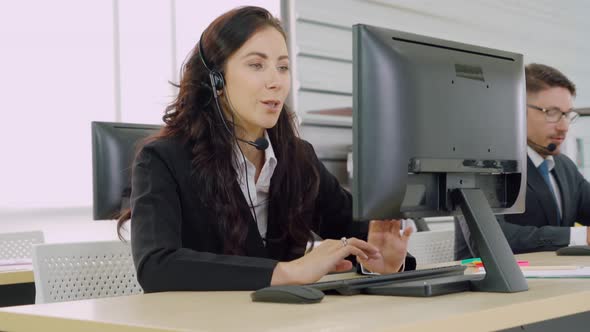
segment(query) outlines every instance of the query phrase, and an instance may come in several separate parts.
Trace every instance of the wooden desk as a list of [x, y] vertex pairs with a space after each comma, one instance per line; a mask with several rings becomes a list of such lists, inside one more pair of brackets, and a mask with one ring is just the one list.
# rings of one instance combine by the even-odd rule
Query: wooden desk
[[[318, 304], [304, 305], [252, 303], [248, 292], [171, 292], [17, 307], [0, 309], [0, 330], [13, 331], [57, 330], [62, 331], [242, 331], [383, 331], [445, 331], [449, 330], [484, 331], [503, 329], [590, 311], [590, 279], [530, 279], [529, 283], [530, 291], [510, 294], [468, 292], [429, 298], [414, 298], [383, 296], [328, 296]], [[532, 265], [581, 265], [590, 266], [590, 257], [560, 257], [550, 253], [538, 253], [518, 256], [530, 261]]]
[[3, 267], [0, 271], [0, 307], [29, 304], [34, 304], [35, 295], [34, 274], [33, 275], [32, 264], [27, 266], [15, 266], [13, 270], [7, 270], [7, 267]]
[[0, 270], [0, 286], [34, 282], [34, 277], [33, 273], [32, 266], [26, 268], [22, 268], [19, 266], [18, 268], [11, 270]]

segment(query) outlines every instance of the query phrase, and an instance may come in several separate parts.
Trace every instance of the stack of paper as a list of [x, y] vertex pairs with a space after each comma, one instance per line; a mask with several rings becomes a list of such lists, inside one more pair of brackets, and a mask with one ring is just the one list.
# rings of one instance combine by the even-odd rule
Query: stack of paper
[[556, 269], [551, 269], [551, 267], [544, 267], [540, 266], [535, 269], [523, 269], [523, 273], [526, 278], [590, 278], [590, 267], [579, 267]]
[[[526, 278], [590, 278], [590, 267], [574, 266], [521, 266], [521, 270]], [[485, 273], [485, 268], [482, 266], [476, 274], [480, 274]]]

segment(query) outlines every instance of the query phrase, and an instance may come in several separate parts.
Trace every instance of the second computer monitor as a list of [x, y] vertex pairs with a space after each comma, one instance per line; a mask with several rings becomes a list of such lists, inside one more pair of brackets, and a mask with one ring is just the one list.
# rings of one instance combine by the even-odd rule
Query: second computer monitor
[[93, 220], [116, 219], [121, 211], [129, 207], [128, 203], [131, 189], [130, 181], [132, 164], [138, 148], [144, 139], [160, 130], [162, 126], [154, 125], [107, 122], [92, 122], [92, 148], [93, 170]]

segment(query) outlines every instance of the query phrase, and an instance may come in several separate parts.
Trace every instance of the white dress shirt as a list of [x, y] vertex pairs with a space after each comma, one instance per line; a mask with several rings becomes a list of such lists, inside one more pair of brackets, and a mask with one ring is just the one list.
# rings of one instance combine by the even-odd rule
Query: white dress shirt
[[[546, 159], [548, 168], [551, 185], [556, 196], [556, 200], [560, 216], [563, 216], [562, 211], [561, 193], [558, 185], [554, 176], [551, 171], [555, 168], [555, 162], [553, 156], [548, 156], [544, 158], [529, 146], [527, 146], [528, 155], [531, 160], [537, 169], [541, 163]], [[575, 245], [587, 245], [587, 232], [586, 227], [571, 227], [570, 236], [570, 246]]]
[[[237, 166], [236, 170], [239, 184], [247, 203], [250, 207], [254, 216], [254, 212], [256, 215], [257, 224], [260, 235], [263, 239], [266, 237], [268, 217], [268, 210], [270, 182], [277, 164], [277, 160], [270, 140], [265, 130], [265, 138], [269, 141], [269, 146], [264, 152], [265, 156], [263, 166], [256, 182], [255, 177], [256, 169], [255, 165], [246, 158], [247, 179], [245, 179], [246, 172], [244, 169], [244, 159], [239, 149], [235, 147]], [[248, 188], [250, 194], [248, 196]]]

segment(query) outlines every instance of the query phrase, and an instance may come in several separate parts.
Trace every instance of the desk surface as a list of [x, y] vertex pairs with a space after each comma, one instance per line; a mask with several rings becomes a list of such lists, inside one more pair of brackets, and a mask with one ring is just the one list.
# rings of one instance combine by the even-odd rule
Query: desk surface
[[8, 267], [3, 267], [0, 271], [0, 286], [5, 285], [10, 285], [34, 282], [34, 276], [32, 266], [22, 267], [24, 266], [19, 266], [14, 269], [8, 269]]
[[[249, 292], [171, 292], [16, 307], [0, 309], [0, 330], [15, 331], [32, 331], [37, 329], [68, 331], [150, 331], [154, 330], [175, 331], [268, 331], [272, 330], [291, 331], [312, 331], [319, 330], [342, 331], [405, 331], [463, 329], [471, 332], [482, 330], [497, 330], [564, 316], [590, 311], [590, 283], [588, 279], [530, 279], [529, 284], [530, 291], [510, 294], [468, 292], [429, 298], [418, 298], [358, 295], [354, 296], [327, 296], [318, 304], [305, 305], [254, 303], [250, 301]], [[567, 257], [557, 256], [553, 253], [537, 253], [518, 256], [530, 261], [532, 265], [579, 265], [590, 266], [590, 257]]]

